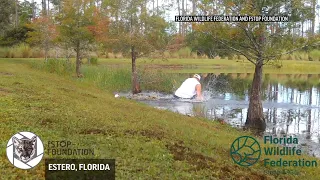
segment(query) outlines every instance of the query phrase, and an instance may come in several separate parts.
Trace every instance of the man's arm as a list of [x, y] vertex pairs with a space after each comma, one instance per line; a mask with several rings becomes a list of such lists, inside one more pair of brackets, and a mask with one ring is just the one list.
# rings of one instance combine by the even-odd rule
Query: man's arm
[[203, 97], [201, 91], [201, 84], [197, 84], [199, 85], [196, 85], [196, 91], [197, 95], [196, 99], [199, 100], [203, 100]]

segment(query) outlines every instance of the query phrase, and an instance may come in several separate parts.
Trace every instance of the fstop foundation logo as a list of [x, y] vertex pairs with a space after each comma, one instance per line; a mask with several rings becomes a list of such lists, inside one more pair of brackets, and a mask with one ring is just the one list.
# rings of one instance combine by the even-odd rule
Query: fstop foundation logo
[[29, 132], [19, 132], [10, 138], [8, 142], [6, 152], [7, 152], [7, 156], [10, 162], [16, 167], [22, 169], [29, 169], [35, 167], [41, 160], [43, 156], [44, 148], [43, 144], [39, 137], [33, 133]]

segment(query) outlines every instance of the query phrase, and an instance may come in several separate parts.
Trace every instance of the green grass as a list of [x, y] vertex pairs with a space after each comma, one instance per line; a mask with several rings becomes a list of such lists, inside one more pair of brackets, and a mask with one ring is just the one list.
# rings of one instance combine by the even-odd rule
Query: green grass
[[[250, 135], [250, 133], [237, 130], [232, 127], [198, 117], [194, 118], [167, 111], [158, 110], [139, 103], [122, 98], [114, 98], [112, 94], [95, 87], [91, 82], [78, 82], [62, 76], [32, 69], [22, 61], [16, 60], [0, 59], [0, 130], [1, 134], [0, 163], [1, 179], [44, 179], [44, 161], [34, 168], [27, 171], [14, 168], [7, 159], [5, 150], [8, 139], [14, 134], [20, 131], [30, 131], [40, 136], [45, 145], [51, 140], [69, 140], [82, 147], [95, 149], [95, 157], [89, 156], [83, 158], [116, 158], [116, 179], [246, 179], [320, 179], [319, 168], [302, 168], [296, 169], [301, 175], [268, 175], [263, 172], [269, 169], [265, 168], [262, 161], [248, 168], [239, 166], [233, 163], [229, 153], [231, 144], [235, 138], [244, 135]], [[45, 154], [43, 158], [62, 158], [53, 156]], [[63, 158], [80, 158], [74, 156], [69, 157], [63, 156]], [[306, 156], [301, 156], [305, 159], [314, 159]], [[286, 159], [291, 157], [282, 157]]]
[[98, 87], [111, 91], [129, 91], [131, 87], [131, 73], [129, 69], [123, 68], [109, 68], [105, 67], [89, 66], [83, 66], [82, 68], [82, 72], [84, 76], [84, 79], [78, 81], [80, 81], [91, 82]]
[[[169, 59], [165, 60], [155, 59], [138, 59], [137, 62], [139, 65], [143, 65], [152, 68], [160, 66], [167, 67], [162, 71], [170, 73], [254, 73], [254, 68], [253, 64], [245, 60], [237, 60], [215, 59]], [[320, 74], [320, 61], [292, 61], [284, 60], [271, 64], [267, 64], [264, 68], [264, 73], [277, 74]], [[117, 64], [126, 65], [130, 65], [131, 63], [130, 59], [100, 59], [101, 64], [110, 65]], [[278, 67], [283, 66], [280, 68]]]
[[[237, 60], [215, 59], [186, 59], [188, 58], [180, 59], [160, 59], [142, 58], [137, 60], [137, 65], [144, 67], [148, 69], [157, 69], [163, 72], [168, 73], [254, 73], [254, 66], [249, 61], [245, 60]], [[268, 64], [264, 66], [264, 73], [273, 74], [320, 74], [320, 61], [308, 61], [286, 60], [275, 62], [272, 64]], [[131, 69], [131, 59], [108, 59], [98, 58], [99, 66], [122, 66], [128, 69]], [[31, 61], [35, 59], [24, 59], [20, 58], [20, 60], [25, 61]], [[42, 58], [37, 60], [42, 61]]]
[[[126, 66], [95, 66], [84, 64], [81, 69], [82, 75], [83, 73], [83, 78], [77, 80], [79, 81], [92, 83], [96, 86], [107, 91], [128, 92], [131, 90], [131, 69]], [[138, 76], [141, 87], [144, 91], [158, 91], [168, 93], [172, 93], [181, 83], [187, 76], [175, 75], [164, 73], [160, 70], [149, 69], [139, 65], [138, 70]], [[43, 70], [47, 72], [72, 77], [72, 74], [74, 74], [75, 70], [74, 62], [70, 62], [62, 59], [48, 59], [48, 62], [40, 61], [27, 61], [34, 69]]]
[[33, 61], [31, 63], [31, 67], [38, 69], [44, 70], [50, 73], [55, 73], [61, 75], [72, 75], [75, 70], [75, 64], [69, 61], [64, 60], [60, 59], [48, 59], [46, 62], [42, 61], [43, 62]]

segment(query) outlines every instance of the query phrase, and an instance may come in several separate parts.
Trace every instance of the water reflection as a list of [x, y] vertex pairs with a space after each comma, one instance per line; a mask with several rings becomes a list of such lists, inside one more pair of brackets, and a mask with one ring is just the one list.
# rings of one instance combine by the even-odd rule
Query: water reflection
[[[319, 82], [320, 75], [307, 75], [265, 75], [262, 88], [263, 98], [264, 115], [267, 122], [266, 134], [281, 135], [294, 135], [298, 137], [301, 145], [309, 151], [313, 155], [320, 157], [320, 107], [320, 80]], [[213, 119], [222, 118], [230, 124], [236, 127], [240, 127], [244, 126], [246, 120], [249, 96], [248, 95], [252, 78], [252, 74], [243, 74], [238, 73], [234, 74], [202, 74], [203, 78], [202, 83], [205, 90], [205, 95], [209, 100], [204, 103], [195, 103], [176, 101], [144, 101], [159, 108], [168, 109], [184, 114], [188, 114], [194, 116], [201, 116]]]

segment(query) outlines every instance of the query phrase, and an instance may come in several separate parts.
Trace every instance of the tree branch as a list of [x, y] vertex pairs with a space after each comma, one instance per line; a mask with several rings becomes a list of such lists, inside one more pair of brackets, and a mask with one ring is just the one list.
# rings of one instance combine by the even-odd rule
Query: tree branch
[[[248, 38], [252, 44], [254, 48], [251, 48], [258, 53], [259, 53], [259, 49], [257, 43], [251, 38], [255, 38], [251, 36], [250, 37], [248, 30], [245, 28], [239, 25], [236, 25], [239, 27], [243, 30]], [[254, 34], [252, 33], [251, 33], [252, 35]]]
[[222, 44], [235, 51], [246, 57], [248, 60], [249, 61], [254, 64], [256, 64], [256, 61], [255, 63], [253, 59], [252, 61], [252, 57], [249, 57], [249, 55], [243, 52], [242, 51], [235, 48], [231, 46], [219, 39], [214, 38]]

